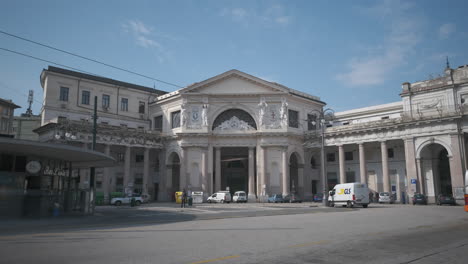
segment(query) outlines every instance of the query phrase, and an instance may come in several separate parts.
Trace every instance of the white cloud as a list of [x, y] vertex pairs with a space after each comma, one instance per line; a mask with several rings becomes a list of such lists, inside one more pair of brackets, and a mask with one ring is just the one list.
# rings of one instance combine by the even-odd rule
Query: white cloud
[[152, 38], [153, 34], [153, 29], [139, 20], [130, 20], [123, 24], [122, 23], [122, 27], [125, 32], [130, 34], [134, 37], [136, 44], [142, 47], [147, 48], [153, 48], [162, 49], [162, 45]]
[[450, 23], [446, 23], [446, 24], [441, 25], [438, 30], [438, 33], [439, 39], [447, 39], [450, 35], [456, 31], [456, 27], [454, 24]]
[[365, 86], [376, 85], [384, 83], [390, 73], [402, 65], [406, 64], [406, 58], [415, 48], [422, 38], [420, 32], [423, 23], [422, 19], [408, 14], [412, 6], [411, 4], [407, 4], [397, 1], [384, 1], [375, 6], [364, 10], [366, 14], [384, 20], [388, 26], [386, 29], [386, 36], [378, 47], [367, 47], [372, 53], [351, 58], [347, 64], [347, 72], [337, 74], [335, 78], [340, 81], [349, 86]]
[[291, 20], [291, 16], [285, 15], [285, 9], [280, 5], [274, 5], [260, 12], [253, 10], [248, 10], [244, 8], [225, 8], [220, 11], [220, 16], [226, 17], [230, 17], [234, 21], [246, 25], [262, 23], [270, 25], [282, 25], [284, 26], [290, 24]]

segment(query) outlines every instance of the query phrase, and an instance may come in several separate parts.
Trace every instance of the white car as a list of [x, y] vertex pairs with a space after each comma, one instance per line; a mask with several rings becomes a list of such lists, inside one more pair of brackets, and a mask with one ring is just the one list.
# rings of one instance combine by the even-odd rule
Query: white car
[[210, 203], [217, 203], [215, 202], [224, 203], [229, 203], [231, 200], [231, 194], [227, 191], [220, 191], [213, 194], [207, 198], [207, 202]]
[[388, 203], [393, 204], [394, 202], [394, 198], [392, 194], [388, 192], [380, 192], [379, 195], [379, 201], [377, 202], [382, 203]]
[[240, 203], [246, 203], [247, 201], [247, 194], [243, 191], [238, 191], [234, 193], [233, 198], [232, 197], [233, 202]]
[[139, 206], [141, 204], [144, 202], [143, 198], [140, 196], [133, 196], [131, 197], [120, 197], [112, 198], [110, 204], [113, 205], [119, 206], [123, 204], [130, 204], [132, 199], [134, 198], [135, 200], [135, 205]]

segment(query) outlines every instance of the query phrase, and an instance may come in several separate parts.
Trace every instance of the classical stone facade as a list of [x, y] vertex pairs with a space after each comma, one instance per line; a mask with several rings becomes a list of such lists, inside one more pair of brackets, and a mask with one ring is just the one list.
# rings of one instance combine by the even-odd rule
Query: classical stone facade
[[[242, 190], [248, 192], [250, 200], [263, 200], [267, 195], [279, 193], [285, 195], [294, 192], [308, 200], [323, 189], [320, 173], [320, 129], [317, 117], [325, 105], [319, 98], [236, 70], [231, 70], [206, 80], [170, 93], [95, 76], [49, 67], [41, 76], [44, 93], [44, 108], [42, 112], [42, 127], [37, 130], [42, 141], [60, 141], [89, 148], [91, 138], [92, 97], [98, 96], [98, 120], [97, 149], [114, 156], [119, 163], [115, 167], [99, 169], [97, 185], [107, 196], [114, 191], [128, 191], [148, 193], [159, 200], [172, 200], [174, 192], [184, 188], [194, 191], [203, 191], [205, 195], [228, 188], [231, 192]], [[400, 102], [336, 113], [332, 124], [328, 124], [325, 133], [328, 186], [341, 182], [365, 181], [372, 190], [393, 192], [399, 201], [406, 201], [416, 192], [423, 192], [433, 201], [437, 194], [450, 192], [459, 198], [466, 166], [465, 135], [465, 98], [468, 94], [468, 66], [455, 69], [447, 68], [444, 77], [412, 84], [404, 83]], [[82, 184], [85, 189], [87, 172], [78, 172]]]

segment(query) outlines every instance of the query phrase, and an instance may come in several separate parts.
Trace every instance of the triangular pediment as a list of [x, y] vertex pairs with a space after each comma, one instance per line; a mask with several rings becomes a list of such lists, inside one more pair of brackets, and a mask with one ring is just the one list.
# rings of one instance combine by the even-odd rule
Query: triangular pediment
[[202, 82], [193, 84], [181, 90], [180, 93], [184, 93], [221, 94], [256, 94], [289, 93], [289, 89], [288, 88], [273, 82], [269, 82], [260, 78], [247, 74], [237, 70], [232, 70], [206, 80]]

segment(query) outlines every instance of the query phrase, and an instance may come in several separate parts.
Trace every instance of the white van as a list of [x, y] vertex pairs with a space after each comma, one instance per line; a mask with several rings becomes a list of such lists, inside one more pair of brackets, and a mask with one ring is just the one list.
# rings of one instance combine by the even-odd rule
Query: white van
[[360, 205], [367, 209], [369, 202], [369, 190], [366, 184], [358, 183], [346, 183], [344, 184], [338, 184], [329, 192], [329, 196], [328, 200], [331, 207], [338, 205], [346, 206], [350, 208], [356, 205]]
[[231, 201], [231, 194], [227, 191], [220, 191], [213, 194], [207, 198], [207, 202], [210, 203], [216, 202], [225, 203], [225, 202], [228, 203]]

